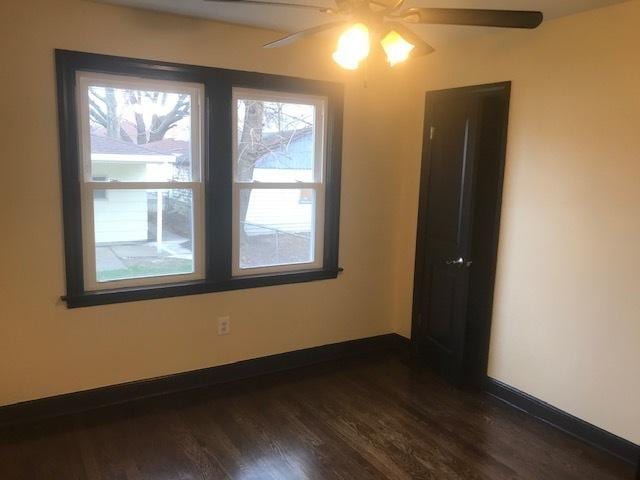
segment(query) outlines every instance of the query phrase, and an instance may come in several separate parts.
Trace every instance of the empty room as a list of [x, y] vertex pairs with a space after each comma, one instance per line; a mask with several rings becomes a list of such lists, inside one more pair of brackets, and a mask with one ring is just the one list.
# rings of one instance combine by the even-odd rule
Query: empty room
[[5, 0], [0, 3], [0, 137], [3, 155], [0, 185], [0, 480], [414, 480], [640, 480], [640, 0]]

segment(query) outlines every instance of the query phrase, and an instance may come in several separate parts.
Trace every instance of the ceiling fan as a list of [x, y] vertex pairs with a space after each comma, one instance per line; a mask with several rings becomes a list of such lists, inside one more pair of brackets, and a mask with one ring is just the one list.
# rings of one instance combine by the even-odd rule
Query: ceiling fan
[[530, 29], [538, 27], [543, 21], [543, 12], [533, 11], [440, 8], [404, 8], [404, 0], [335, 0], [335, 7], [328, 7], [299, 3], [287, 3], [264, 0], [205, 0], [217, 2], [311, 9], [336, 17], [337, 20], [291, 34], [263, 46], [269, 48], [286, 46], [302, 38], [340, 27], [348, 26], [339, 39], [337, 48], [332, 57], [343, 68], [355, 70], [369, 54], [372, 39], [379, 43], [392, 66], [409, 58], [429, 54], [435, 50], [405, 25], [407, 24], [435, 24]]

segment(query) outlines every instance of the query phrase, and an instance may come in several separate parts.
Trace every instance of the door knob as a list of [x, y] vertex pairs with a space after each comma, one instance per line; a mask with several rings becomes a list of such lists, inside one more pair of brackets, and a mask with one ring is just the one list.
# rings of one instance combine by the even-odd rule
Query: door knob
[[467, 267], [467, 268], [471, 266], [473, 262], [471, 261], [466, 261], [461, 257], [457, 258], [459, 259], [453, 259], [446, 261], [446, 264], [449, 265], [463, 266]]

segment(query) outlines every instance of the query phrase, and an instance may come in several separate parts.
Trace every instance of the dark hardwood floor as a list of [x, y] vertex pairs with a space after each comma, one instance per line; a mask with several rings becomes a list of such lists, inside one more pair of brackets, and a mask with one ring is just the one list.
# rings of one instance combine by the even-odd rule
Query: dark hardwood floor
[[409, 366], [395, 355], [372, 355], [150, 400], [0, 430], [0, 480], [81, 479], [100, 480], [275, 479], [529, 479], [632, 479], [633, 468], [513, 409], [484, 394], [455, 390], [427, 371]]

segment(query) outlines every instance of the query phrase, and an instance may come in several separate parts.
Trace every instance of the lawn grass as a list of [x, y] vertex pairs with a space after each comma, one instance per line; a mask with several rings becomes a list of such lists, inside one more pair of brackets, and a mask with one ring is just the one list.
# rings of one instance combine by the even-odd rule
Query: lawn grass
[[193, 272], [193, 261], [189, 259], [171, 258], [163, 258], [161, 259], [148, 259], [150, 260], [138, 259], [130, 262], [126, 269], [122, 269], [102, 271], [97, 272], [97, 278], [98, 282], [103, 282], [126, 279], [166, 275], [187, 274]]

